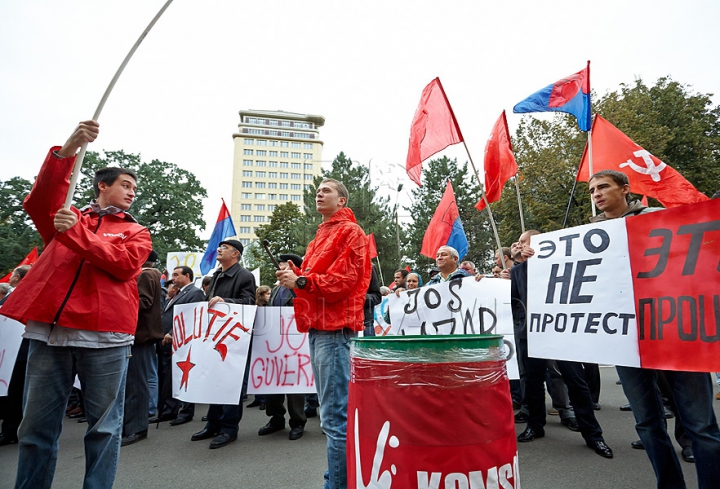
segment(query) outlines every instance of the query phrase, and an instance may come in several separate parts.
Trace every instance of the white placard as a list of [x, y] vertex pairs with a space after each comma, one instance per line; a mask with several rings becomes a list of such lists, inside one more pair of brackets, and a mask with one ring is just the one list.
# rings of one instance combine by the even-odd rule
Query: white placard
[[4, 316], [0, 316], [0, 397], [8, 395], [8, 389], [15, 363], [22, 339], [22, 335], [25, 329], [24, 324]]
[[166, 266], [169, 275], [167, 279], [170, 279], [174, 268], [181, 266], [189, 266], [193, 271], [194, 278], [202, 278], [203, 275], [200, 268], [200, 264], [204, 253], [200, 252], [168, 252], [166, 260]]

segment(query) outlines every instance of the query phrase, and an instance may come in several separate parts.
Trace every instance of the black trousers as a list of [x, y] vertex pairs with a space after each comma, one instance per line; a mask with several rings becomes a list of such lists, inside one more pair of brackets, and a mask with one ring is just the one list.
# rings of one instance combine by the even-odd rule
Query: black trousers
[[271, 423], [277, 426], [284, 426], [286, 410], [283, 404], [285, 398], [287, 397], [287, 411], [290, 417], [289, 424], [291, 428], [298, 426], [305, 426], [307, 419], [304, 410], [305, 394], [273, 394], [271, 395], [265, 395], [266, 410], [266, 414], [271, 417]]

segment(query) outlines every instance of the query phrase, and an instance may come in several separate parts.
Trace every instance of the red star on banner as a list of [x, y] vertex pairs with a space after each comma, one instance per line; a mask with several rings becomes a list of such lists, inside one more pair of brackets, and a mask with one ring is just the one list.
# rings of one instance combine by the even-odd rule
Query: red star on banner
[[181, 389], [185, 384], [185, 390], [187, 391], [189, 376], [189, 371], [196, 365], [190, 361], [191, 353], [191, 347], [188, 352], [187, 359], [182, 361], [177, 362], [177, 366], [181, 369], [183, 373], [180, 384]]

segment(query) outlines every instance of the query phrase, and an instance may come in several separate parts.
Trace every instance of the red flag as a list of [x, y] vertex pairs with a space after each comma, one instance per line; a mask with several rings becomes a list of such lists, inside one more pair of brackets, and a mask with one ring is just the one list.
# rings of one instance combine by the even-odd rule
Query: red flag
[[449, 146], [460, 142], [464, 140], [450, 105], [440, 82], [439, 78], [435, 78], [423, 91], [420, 101], [412, 122], [406, 168], [408, 175], [416, 184], [421, 185], [421, 163], [426, 159]]
[[[710, 199], [699, 191], [678, 172], [638, 145], [622, 132], [597, 114], [592, 128], [593, 148], [593, 172], [609, 169], [623, 172], [628, 175], [631, 192], [655, 198], [668, 208], [685, 204], [701, 202]], [[589, 181], [589, 165], [586, 145], [577, 179], [579, 181]]]
[[[504, 110], [493, 127], [490, 137], [487, 142], [485, 152], [484, 164], [485, 180], [485, 191], [488, 202], [495, 202], [500, 199], [502, 190], [506, 182], [517, 173], [518, 167], [515, 160], [509, 135], [505, 112]], [[485, 202], [482, 198], [475, 206], [481, 212], [485, 207]]]
[[369, 249], [370, 259], [372, 259], [378, 257], [378, 255], [375, 238], [374, 237], [374, 233], [371, 233], [367, 235], [367, 236], [369, 244]]
[[[37, 260], [38, 256], [38, 251], [36, 246], [15, 268], [25, 265], [30, 265], [34, 264]], [[0, 283], [8, 283], [11, 276], [13, 272], [12, 271], [0, 279]]]
[[648, 200], [647, 196], [643, 196], [641, 200], [641, 204], [646, 207], [648, 207]]
[[435, 259], [439, 247], [447, 245], [453, 247], [458, 251], [461, 260], [469, 249], [469, 244], [459, 216], [459, 212], [452, 185], [448, 180], [443, 196], [429, 224], [424, 236], [420, 254]]

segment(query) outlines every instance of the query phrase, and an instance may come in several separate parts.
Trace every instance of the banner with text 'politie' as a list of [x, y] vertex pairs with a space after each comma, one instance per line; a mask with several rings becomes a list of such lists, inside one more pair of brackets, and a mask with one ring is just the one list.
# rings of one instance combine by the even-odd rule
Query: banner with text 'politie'
[[485, 278], [478, 282], [474, 277], [466, 277], [439, 284], [401, 292], [398, 298], [394, 293], [388, 296], [391, 324], [390, 330], [387, 334], [400, 335], [502, 334], [507, 352], [507, 371], [510, 379], [519, 379], [519, 371], [517, 363], [511, 307], [510, 280]]
[[258, 308], [255, 320], [249, 377], [248, 394], [307, 394], [316, 392], [314, 377], [309, 355], [308, 334], [298, 332], [293, 307], [274, 307], [269, 306]]
[[532, 236], [532, 245], [536, 254], [528, 261], [528, 336], [530, 356], [659, 369], [707, 372], [720, 370], [720, 199]]
[[173, 397], [188, 402], [197, 402], [215, 404], [235, 404], [239, 402], [257, 305], [242, 305], [220, 302], [209, 308], [207, 301], [174, 306], [173, 316], [172, 347], [173, 351], [172, 364]]

